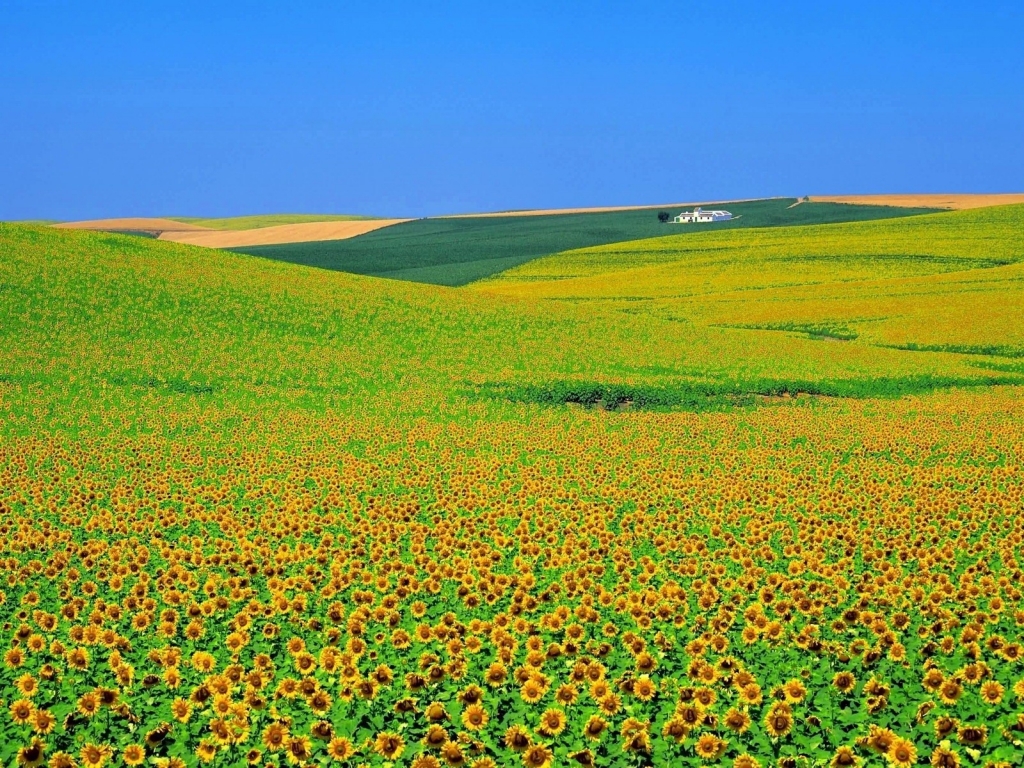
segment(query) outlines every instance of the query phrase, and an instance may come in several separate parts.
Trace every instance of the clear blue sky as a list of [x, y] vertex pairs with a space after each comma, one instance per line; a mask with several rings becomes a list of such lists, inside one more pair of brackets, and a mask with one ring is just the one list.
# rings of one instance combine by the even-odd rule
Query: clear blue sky
[[63, 2], [0, 0], [0, 219], [39, 218], [71, 219], [121, 215], [231, 215], [268, 212], [348, 212], [399, 215], [554, 206], [622, 204], [815, 193], [1024, 191], [1024, 2], [832, 2], [344, 3]]

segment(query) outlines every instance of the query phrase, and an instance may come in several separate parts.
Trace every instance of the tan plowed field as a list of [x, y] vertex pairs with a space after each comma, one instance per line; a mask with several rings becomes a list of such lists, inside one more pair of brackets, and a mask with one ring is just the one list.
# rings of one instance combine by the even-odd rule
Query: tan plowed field
[[165, 231], [159, 239], [213, 248], [225, 248], [346, 239], [401, 222], [408, 219], [374, 219], [370, 220], [316, 222], [273, 226], [249, 230], [214, 230], [202, 229], [187, 231]]
[[967, 209], [1024, 203], [1024, 193], [1011, 193], [1007, 194], [901, 194], [810, 196], [812, 202], [828, 202], [867, 205], [881, 205], [903, 207], [928, 207], [958, 209]]
[[153, 232], [211, 232], [208, 228], [164, 218], [127, 217], [59, 223], [52, 225], [59, 228], [83, 229], [107, 231], [114, 230], [123, 230]]

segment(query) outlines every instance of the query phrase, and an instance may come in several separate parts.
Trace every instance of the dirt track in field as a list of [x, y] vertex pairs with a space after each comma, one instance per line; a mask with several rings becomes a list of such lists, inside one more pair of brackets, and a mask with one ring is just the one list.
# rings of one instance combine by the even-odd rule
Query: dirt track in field
[[1009, 194], [890, 194], [866, 195], [810, 196], [811, 202], [828, 202], [870, 205], [880, 205], [900, 207], [930, 207], [954, 209], [958, 210], [1020, 203], [1024, 203], [1024, 193], [1011, 193]]
[[225, 248], [348, 239], [384, 227], [399, 223], [407, 219], [376, 219], [371, 220], [313, 222], [272, 226], [248, 230], [167, 231], [160, 235], [159, 239], [213, 248]]

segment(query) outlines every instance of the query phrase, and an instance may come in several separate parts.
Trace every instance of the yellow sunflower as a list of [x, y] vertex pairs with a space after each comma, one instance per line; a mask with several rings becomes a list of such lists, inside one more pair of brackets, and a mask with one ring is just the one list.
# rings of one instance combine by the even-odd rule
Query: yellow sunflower
[[526, 768], [548, 768], [552, 765], [553, 754], [551, 750], [545, 746], [540, 744], [536, 744], [527, 748], [522, 754], [522, 761]]
[[378, 734], [374, 741], [374, 750], [387, 760], [392, 761], [397, 760], [405, 750], [405, 742], [401, 735], [393, 732], [384, 731]]
[[887, 759], [894, 768], [911, 768], [916, 764], [917, 758], [917, 752], [913, 743], [907, 739], [901, 738], [897, 738], [892, 742], [886, 755]]
[[540, 723], [538, 730], [544, 735], [549, 737], [556, 736], [564, 730], [566, 723], [566, 716], [563, 710], [554, 708], [550, 708], [541, 715]]

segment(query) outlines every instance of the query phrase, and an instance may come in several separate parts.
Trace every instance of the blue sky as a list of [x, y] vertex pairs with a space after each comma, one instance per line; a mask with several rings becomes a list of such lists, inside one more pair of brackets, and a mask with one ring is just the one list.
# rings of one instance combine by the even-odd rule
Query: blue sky
[[557, 206], [627, 204], [817, 193], [1024, 191], [1024, 2], [1015, 2], [556, 3], [146, 3], [0, 2], [0, 219], [41, 218], [67, 219], [133, 215], [232, 215], [269, 212], [325, 212], [415, 216], [450, 212]]

